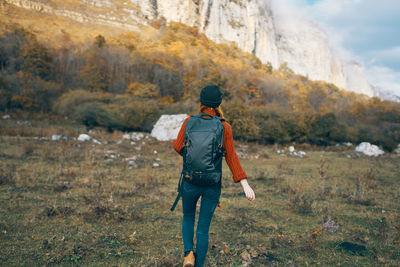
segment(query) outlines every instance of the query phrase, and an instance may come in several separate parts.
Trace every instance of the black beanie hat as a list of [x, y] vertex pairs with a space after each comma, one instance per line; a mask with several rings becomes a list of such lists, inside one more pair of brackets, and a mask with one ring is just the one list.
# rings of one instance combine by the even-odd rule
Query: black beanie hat
[[208, 85], [202, 89], [200, 96], [200, 102], [204, 105], [208, 107], [216, 108], [217, 107], [221, 104], [222, 100], [222, 93], [218, 85]]

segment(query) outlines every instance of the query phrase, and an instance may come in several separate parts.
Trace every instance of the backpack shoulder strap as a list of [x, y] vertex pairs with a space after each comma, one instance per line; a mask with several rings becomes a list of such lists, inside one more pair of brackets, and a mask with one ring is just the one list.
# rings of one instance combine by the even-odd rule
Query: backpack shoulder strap
[[181, 198], [182, 192], [182, 185], [183, 179], [182, 181], [183, 176], [183, 172], [182, 171], [179, 179], [177, 192], [178, 192], [177, 196], [171, 208], [170, 209], [171, 211], [175, 211], [173, 210], [175, 209], [177, 204], [178, 204], [179, 199]]
[[220, 120], [221, 122], [226, 120], [218, 116], [213, 115], [206, 113], [202, 113], [200, 114], [190, 116], [193, 117], [201, 118], [206, 119], [212, 119], [212, 118]]

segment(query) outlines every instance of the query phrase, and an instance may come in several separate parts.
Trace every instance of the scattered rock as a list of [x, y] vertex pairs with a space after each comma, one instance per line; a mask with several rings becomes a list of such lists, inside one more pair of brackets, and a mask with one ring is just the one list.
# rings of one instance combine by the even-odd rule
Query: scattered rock
[[128, 163], [129, 165], [129, 169], [130, 169], [138, 167], [138, 161], [137, 156], [133, 156], [125, 159]]
[[117, 141], [116, 145], [117, 144], [118, 145], [122, 144], [122, 142], [124, 141], [121, 140]]
[[295, 156], [300, 158], [304, 158], [306, 156], [306, 152], [302, 151], [298, 151], [300, 152], [293, 152], [292, 154]]
[[105, 150], [104, 153], [105, 154], [104, 157], [106, 159], [115, 159], [120, 157], [120, 154], [115, 151], [111, 150]]
[[127, 161], [135, 161], [137, 158], [137, 156], [133, 156], [129, 158], [124, 159]]
[[141, 132], [131, 132], [133, 133], [128, 133], [123, 135], [123, 138], [126, 139], [135, 141], [139, 141], [143, 139], [144, 137], [145, 139], [145, 134]]
[[237, 151], [238, 158], [241, 159], [247, 159], [248, 156], [247, 153], [241, 151]]
[[385, 154], [384, 153], [378, 146], [374, 145], [372, 145], [368, 142], [363, 142], [359, 144], [355, 149], [356, 152], [360, 152], [363, 153], [368, 156], [376, 156], [374, 157]]
[[128, 164], [132, 166], [136, 166], [136, 162], [134, 160], [130, 160], [129, 162], [128, 160]]
[[96, 139], [92, 138], [92, 142], [93, 142], [97, 144], [101, 144], [101, 142]]
[[92, 138], [88, 135], [86, 134], [80, 134], [77, 140], [80, 141], [91, 141]]
[[56, 141], [61, 140], [62, 136], [63, 135], [59, 135], [53, 134], [51, 138], [52, 141]]
[[166, 141], [173, 140], [176, 138], [180, 128], [183, 122], [188, 116], [187, 114], [179, 114], [175, 115], [162, 115], [156, 123], [153, 128], [151, 135], [153, 137], [160, 141]]
[[[139, 141], [145, 137], [145, 135], [143, 133], [139, 132], [134, 132], [132, 133], [131, 134], [131, 139], [135, 141]], [[146, 136], [147, 138], [149, 137], [147, 136]]]
[[101, 144], [101, 142], [94, 138], [93, 138], [86, 134], [80, 134], [78, 138], [76, 139], [79, 141], [91, 141], [97, 144]]
[[[289, 151], [289, 155], [292, 156], [298, 157], [300, 158], [304, 158], [306, 156], [306, 152], [302, 151], [295, 151], [295, 150], [294, 146], [290, 146], [286, 149]], [[286, 148], [282, 149], [278, 149], [276, 150], [277, 154], [282, 155], [280, 156], [285, 156], [285, 154]]]
[[[69, 137], [67, 136], [53, 134], [51, 138], [52, 141], [58, 141], [62, 139], [64, 139], [66, 141], [70, 140], [69, 139]], [[45, 138], [40, 138], [41, 140]], [[48, 140], [48, 138], [45, 139]]]
[[20, 125], [28, 126], [32, 126], [32, 123], [29, 121], [17, 121], [17, 124]]
[[3, 115], [2, 118], [2, 119], [6, 119], [5, 120], [10, 118], [10, 115], [6, 114], [7, 115]]
[[33, 139], [38, 140], [49, 140], [49, 138], [47, 137], [33, 137]]
[[155, 168], [161, 167], [160, 166], [160, 164], [158, 163], [153, 163], [152, 167]]
[[348, 147], [352, 146], [353, 144], [350, 142], [345, 142], [342, 144]]

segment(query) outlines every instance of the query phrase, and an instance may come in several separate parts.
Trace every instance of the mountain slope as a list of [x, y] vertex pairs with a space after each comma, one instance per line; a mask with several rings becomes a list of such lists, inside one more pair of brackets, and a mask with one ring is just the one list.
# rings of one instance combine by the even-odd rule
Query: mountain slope
[[[48, 16], [56, 23], [61, 19], [67, 19], [76, 23], [80, 23], [84, 27], [91, 27], [101, 33], [112, 35], [126, 31], [137, 30], [143, 25], [152, 24], [158, 20], [177, 21], [197, 28], [211, 39], [217, 42], [234, 42], [244, 51], [254, 53], [263, 63], [270, 62], [274, 68], [278, 68], [281, 64], [285, 63], [297, 73], [308, 77], [313, 80], [322, 80], [330, 82], [344, 89], [372, 96], [373, 92], [362, 70], [359, 65], [342, 61], [330, 48], [326, 33], [314, 24], [306, 21], [287, 20], [277, 17], [269, 5], [257, 0], [242, 1], [238, 0], [197, 0], [193, 1], [179, 0], [162, 1], [152, 0], [145, 1], [133, 0], [129, 1], [111, 0], [104, 1], [92, 0], [72, 0], [64, 1], [52, 0], [48, 1], [34, 0], [5, 0], [2, 7], [3, 16], [8, 16], [6, 9], [10, 10], [14, 7], [30, 10], [33, 16]], [[23, 18], [16, 16], [15, 19], [19, 24]], [[34, 28], [36, 20], [32, 20], [29, 25]]]

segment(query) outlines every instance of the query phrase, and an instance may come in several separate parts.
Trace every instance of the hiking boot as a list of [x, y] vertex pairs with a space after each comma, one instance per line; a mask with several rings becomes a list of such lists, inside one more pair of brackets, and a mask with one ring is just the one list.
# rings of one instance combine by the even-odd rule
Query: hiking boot
[[184, 260], [183, 267], [194, 267], [195, 263], [195, 259], [193, 251], [190, 251], [184, 258]]

